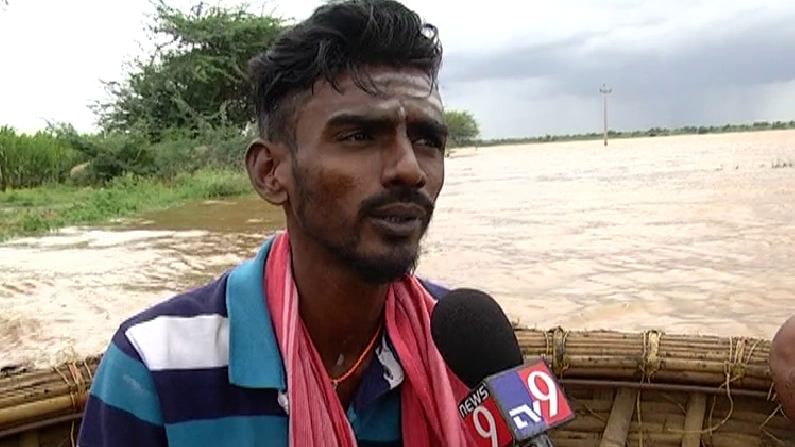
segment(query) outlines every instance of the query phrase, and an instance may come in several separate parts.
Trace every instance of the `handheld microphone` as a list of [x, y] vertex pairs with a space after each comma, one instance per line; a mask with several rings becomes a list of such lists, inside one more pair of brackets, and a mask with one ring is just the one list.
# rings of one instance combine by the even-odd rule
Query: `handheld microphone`
[[463, 288], [452, 290], [436, 304], [431, 316], [431, 331], [434, 342], [448, 366], [472, 391], [459, 404], [459, 412], [478, 445], [484, 447], [533, 446], [553, 446], [545, 432], [574, 418], [574, 413], [554, 376], [542, 358], [523, 365], [523, 357], [511, 323], [493, 298], [479, 290]]

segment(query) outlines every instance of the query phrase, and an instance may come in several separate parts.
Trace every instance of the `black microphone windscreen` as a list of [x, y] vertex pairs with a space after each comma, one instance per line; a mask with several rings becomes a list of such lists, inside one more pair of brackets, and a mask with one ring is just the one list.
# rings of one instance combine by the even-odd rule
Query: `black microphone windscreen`
[[478, 385], [482, 380], [491, 375], [523, 364], [523, 358], [512, 325], [496, 301], [485, 292], [474, 289], [463, 288], [453, 290], [439, 300], [431, 314], [431, 331], [434, 342], [449, 368], [471, 389]]

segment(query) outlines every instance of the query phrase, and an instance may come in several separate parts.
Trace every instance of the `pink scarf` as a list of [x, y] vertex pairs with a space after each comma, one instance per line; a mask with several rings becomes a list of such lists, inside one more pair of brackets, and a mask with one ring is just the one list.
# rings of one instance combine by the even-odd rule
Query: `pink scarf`
[[[458, 415], [457, 402], [466, 395], [467, 389], [448, 369], [433, 343], [430, 331], [430, 315], [435, 302], [421, 284], [413, 276], [408, 275], [390, 286], [385, 306], [385, 325], [405, 373], [405, 379], [401, 386], [401, 415], [403, 443], [409, 447], [452, 446], [475, 446]], [[287, 374], [289, 425], [289, 446], [354, 447], [357, 443], [351, 426], [319, 356], [298, 313], [298, 296], [291, 269], [289, 237], [285, 232], [275, 236], [265, 268], [265, 286], [267, 302]]]

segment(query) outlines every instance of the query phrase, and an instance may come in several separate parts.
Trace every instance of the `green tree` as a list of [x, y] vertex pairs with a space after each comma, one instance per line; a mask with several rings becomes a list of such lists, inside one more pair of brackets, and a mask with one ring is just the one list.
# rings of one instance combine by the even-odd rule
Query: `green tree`
[[459, 146], [477, 138], [480, 133], [478, 123], [472, 114], [468, 111], [448, 110], [445, 115], [449, 131], [448, 140], [452, 146]]
[[198, 3], [186, 13], [157, 0], [153, 23], [148, 27], [152, 42], [158, 43], [151, 57], [135, 60], [125, 81], [105, 83], [111, 100], [94, 105], [101, 125], [106, 131], [139, 132], [152, 141], [161, 140], [165, 133], [174, 130], [196, 132], [219, 126], [233, 126], [243, 129], [253, 120], [254, 112], [250, 99], [251, 87], [246, 70], [248, 59], [268, 47], [284, 26], [280, 18], [252, 15], [242, 7], [226, 8]]

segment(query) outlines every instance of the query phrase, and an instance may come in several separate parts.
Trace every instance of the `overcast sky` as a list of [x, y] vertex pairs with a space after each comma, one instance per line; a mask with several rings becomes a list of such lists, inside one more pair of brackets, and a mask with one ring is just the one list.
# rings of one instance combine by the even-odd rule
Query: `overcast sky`
[[[795, 0], [571, 0], [553, 3], [534, 0], [405, 0], [406, 4], [439, 27], [446, 53], [442, 74], [443, 98], [449, 108], [466, 108], [475, 114], [486, 138], [598, 131], [601, 125], [601, 100], [598, 90], [603, 81], [612, 87], [610, 128], [625, 129], [770, 120], [795, 120]], [[100, 80], [121, 80], [125, 63], [148, 45], [143, 29], [152, 10], [147, 0], [9, 0], [9, 6], [0, 6], [0, 124], [10, 124], [27, 133], [45, 127], [46, 120], [71, 122], [81, 131], [95, 130], [95, 118], [87, 105], [105, 96]], [[305, 18], [321, 1], [306, 0], [272, 0], [257, 6], [285, 17]], [[194, 2], [175, 0], [168, 3], [186, 6]]]

